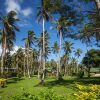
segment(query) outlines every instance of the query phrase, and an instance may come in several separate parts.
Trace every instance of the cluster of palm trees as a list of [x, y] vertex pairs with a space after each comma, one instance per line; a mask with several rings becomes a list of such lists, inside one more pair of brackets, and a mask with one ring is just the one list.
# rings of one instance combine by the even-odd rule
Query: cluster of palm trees
[[[19, 51], [14, 54], [13, 55], [14, 62], [16, 66], [17, 71], [18, 70], [20, 65], [24, 65], [23, 66], [22, 68], [24, 71], [24, 77], [26, 74], [26, 70], [29, 77], [30, 79], [33, 68], [33, 65], [37, 66], [38, 70], [38, 77], [41, 78], [41, 82], [44, 82], [46, 69], [46, 61], [48, 57], [49, 54], [53, 51], [53, 52], [57, 57], [56, 61], [57, 67], [57, 75], [58, 79], [61, 78], [62, 70], [63, 65], [64, 67], [64, 72], [66, 74], [68, 70], [69, 67], [65, 67], [65, 66], [68, 66], [69, 61], [71, 53], [75, 51], [75, 54], [76, 58], [72, 58], [71, 64], [69, 65], [75, 66], [75, 70], [72, 72], [77, 72], [78, 74], [78, 63], [75, 62], [79, 62], [75, 60], [79, 58], [82, 52], [82, 50], [80, 49], [75, 50], [73, 47], [74, 44], [69, 41], [64, 41], [65, 34], [67, 38], [68, 34], [69, 36], [71, 35], [66, 33], [70, 33], [69, 26], [73, 25], [73, 23], [63, 15], [59, 15], [59, 18], [56, 20], [54, 20], [53, 16], [50, 16], [59, 11], [61, 14], [61, 10], [63, 7], [61, 8], [62, 3], [61, 5], [62, 0], [54, 0], [56, 1], [50, 0], [39, 0], [41, 1], [41, 5], [38, 10], [37, 16], [38, 18], [38, 22], [42, 22], [42, 30], [41, 35], [38, 39], [35, 34], [33, 30], [28, 31], [28, 36], [22, 39], [25, 43], [25, 48], [19, 49]], [[7, 53], [11, 53], [9, 52], [13, 49], [14, 43], [16, 39], [16, 31], [20, 31], [18, 27], [16, 25], [17, 22], [20, 21], [19, 19], [15, 17], [17, 14], [16, 12], [12, 11], [10, 11], [7, 15], [2, 17], [1, 15], [0, 19], [2, 24], [2, 28], [1, 31], [0, 29], [1, 37], [0, 41], [2, 46], [1, 65], [1, 74], [2, 76], [4, 72], [4, 68], [6, 65], [4, 64], [6, 57]], [[57, 30], [57, 34], [59, 37], [59, 43], [56, 41], [55, 40], [53, 47], [52, 45], [52, 50], [51, 49], [49, 45], [49, 36], [48, 31], [45, 30], [45, 23], [50, 20], [52, 21], [52, 29], [53, 29]], [[34, 46], [37, 48], [33, 49], [33, 47]], [[63, 55], [62, 57], [62, 52], [64, 52]], [[21, 59], [22, 57], [24, 59]], [[21, 60], [19, 61], [20, 58]], [[23, 64], [22, 63], [23, 61]]]
[[2, 48], [1, 63], [1, 74], [3, 74], [4, 60], [7, 50], [9, 53], [13, 47], [15, 39], [16, 41], [15, 35], [15, 31], [19, 31], [19, 30], [15, 23], [19, 21], [20, 20], [14, 17], [18, 14], [16, 12], [12, 11], [8, 13], [7, 16], [0, 17], [1, 23], [2, 23], [1, 38], [0, 43], [1, 41]]

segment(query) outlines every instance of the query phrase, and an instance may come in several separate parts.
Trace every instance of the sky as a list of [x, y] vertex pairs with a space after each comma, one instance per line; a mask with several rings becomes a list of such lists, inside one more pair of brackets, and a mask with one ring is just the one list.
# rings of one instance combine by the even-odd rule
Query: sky
[[[39, 37], [41, 32], [42, 32], [42, 23], [38, 24], [37, 22], [36, 13], [36, 6], [39, 6], [38, 3], [39, 5], [39, 1], [37, 0], [0, 0], [0, 15], [4, 15], [8, 13], [9, 11], [13, 10], [17, 12], [19, 14], [16, 17], [20, 18], [22, 20], [17, 24], [20, 29], [20, 32], [16, 32], [16, 40], [14, 48], [14, 51], [11, 52], [15, 52], [18, 48], [19, 47], [21, 46], [24, 47], [24, 41], [21, 40], [27, 36], [28, 29], [29, 30], [33, 30], [36, 34], [37, 37]], [[45, 25], [45, 29], [49, 31], [48, 32], [50, 36], [50, 45], [52, 48], [54, 41], [58, 41], [59, 44], [59, 37], [57, 37], [57, 31], [55, 30], [51, 30], [52, 25], [50, 24], [52, 23], [48, 22]], [[87, 50], [87, 48], [85, 44], [83, 44], [78, 40], [67, 39], [70, 41], [74, 43], [74, 48], [76, 49], [78, 48], [82, 49], [83, 52], [81, 56], [78, 60], [80, 63], [85, 54]], [[51, 59], [56, 59], [56, 56], [55, 55], [51, 53], [49, 57], [49, 61]], [[88, 47], [88, 49], [94, 48], [98, 49], [97, 47], [93, 46], [92, 47]], [[74, 56], [74, 52], [70, 55], [73, 56]], [[0, 54], [2, 50], [1, 51], [1, 46], [0, 49]], [[62, 53], [63, 55], [63, 50]]]

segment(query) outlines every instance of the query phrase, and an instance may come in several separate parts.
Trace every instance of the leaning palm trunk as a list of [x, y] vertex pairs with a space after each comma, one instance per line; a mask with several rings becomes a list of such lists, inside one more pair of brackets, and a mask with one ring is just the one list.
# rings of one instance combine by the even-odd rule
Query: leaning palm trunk
[[27, 49], [27, 66], [28, 76], [30, 79], [30, 75], [29, 64], [29, 46]]
[[45, 21], [43, 17], [43, 71], [42, 82], [44, 82], [45, 74], [45, 31], [44, 27]]
[[[4, 59], [6, 52], [6, 47], [7, 39], [5, 34], [4, 41], [4, 48], [3, 46], [2, 51], [1, 64], [1, 74], [3, 77], [4, 71]], [[6, 32], [5, 29], [4, 32]]]
[[3, 64], [4, 66], [4, 49], [2, 49], [1, 62], [1, 75], [3, 75], [4, 71]]

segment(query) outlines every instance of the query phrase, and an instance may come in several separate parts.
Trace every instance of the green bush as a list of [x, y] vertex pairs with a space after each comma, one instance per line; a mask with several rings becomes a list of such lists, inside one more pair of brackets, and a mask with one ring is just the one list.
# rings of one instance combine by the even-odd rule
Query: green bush
[[43, 91], [39, 94], [38, 95], [34, 95], [30, 93], [26, 92], [22, 92], [24, 93], [22, 95], [18, 95], [10, 98], [10, 100], [67, 100], [62, 96], [56, 95], [54, 91], [52, 90], [47, 90]]
[[83, 78], [84, 74], [84, 71], [80, 71], [77, 76], [79, 78]]

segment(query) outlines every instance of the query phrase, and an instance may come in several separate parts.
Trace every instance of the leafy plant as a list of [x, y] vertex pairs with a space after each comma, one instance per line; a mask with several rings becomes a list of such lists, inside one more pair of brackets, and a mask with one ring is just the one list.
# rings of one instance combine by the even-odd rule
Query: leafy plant
[[44, 91], [43, 91], [39, 94], [38, 95], [34, 95], [28, 92], [27, 92], [23, 89], [25, 92], [24, 91], [22, 95], [18, 95], [10, 98], [12, 100], [67, 100], [62, 96], [54, 94], [56, 93], [52, 90], [48, 90], [48, 89]]
[[99, 86], [95, 85], [91, 85], [87, 86], [78, 84], [76, 82], [76, 86], [75, 86], [78, 91], [77, 93], [74, 93], [74, 95], [76, 98], [76, 100], [99, 100], [100, 98], [100, 90]]

